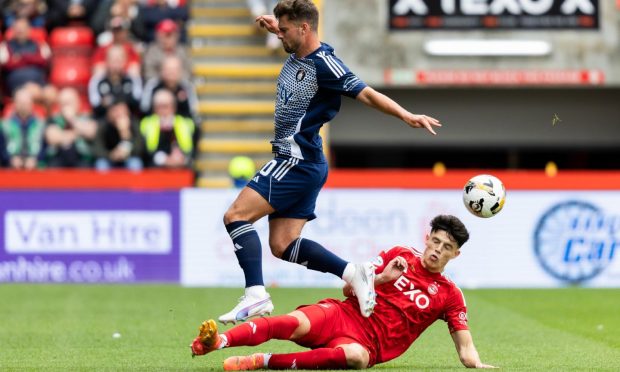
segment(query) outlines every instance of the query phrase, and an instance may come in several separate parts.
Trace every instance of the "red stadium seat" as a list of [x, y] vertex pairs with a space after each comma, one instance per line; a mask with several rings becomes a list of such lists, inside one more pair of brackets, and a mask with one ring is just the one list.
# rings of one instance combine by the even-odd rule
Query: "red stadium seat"
[[51, 49], [69, 47], [83, 47], [92, 48], [94, 44], [94, 36], [92, 31], [90, 28], [82, 26], [76, 26], [72, 27], [61, 27], [53, 30], [50, 36], [50, 45]]
[[[43, 28], [31, 28], [30, 31], [30, 38], [32, 39], [39, 44], [48, 42], [47, 41], [47, 31]], [[10, 28], [6, 30], [5, 34], [5, 38], [8, 40], [12, 39], [14, 36], [14, 29]]]
[[93, 33], [89, 28], [81, 26], [73, 26], [69, 27], [57, 28], [53, 30], [50, 36], [50, 46], [55, 57], [79, 58], [86, 57], [90, 57], [92, 53], [94, 44], [94, 37]]
[[60, 88], [67, 86], [72, 86], [78, 88], [86, 88], [90, 79], [91, 71], [91, 66], [90, 59], [86, 58], [73, 58], [55, 57], [52, 66], [50, 77], [50, 82]]

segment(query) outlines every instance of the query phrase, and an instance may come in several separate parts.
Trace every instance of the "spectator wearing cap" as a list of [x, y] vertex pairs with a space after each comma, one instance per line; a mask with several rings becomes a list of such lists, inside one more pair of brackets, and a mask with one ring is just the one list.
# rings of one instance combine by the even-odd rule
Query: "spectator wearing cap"
[[106, 56], [106, 63], [104, 73], [100, 72], [91, 78], [88, 89], [90, 103], [96, 118], [101, 118], [106, 116], [106, 112], [113, 102], [118, 101], [122, 101], [126, 103], [132, 112], [138, 112], [140, 96], [142, 92], [142, 83], [139, 77], [125, 73], [124, 68], [126, 64], [126, 58], [125, 49], [121, 46], [115, 45], [108, 48]]
[[14, 37], [0, 44], [0, 65], [3, 70], [6, 84], [9, 94], [13, 94], [15, 90], [28, 82], [33, 82], [41, 86], [46, 85], [50, 56], [50, 50], [47, 44], [39, 44], [30, 38], [30, 25], [27, 19], [21, 18], [14, 22], [13, 27]]
[[149, 43], [155, 40], [155, 28], [160, 22], [166, 19], [172, 20], [179, 25], [180, 35], [180, 39], [183, 43], [186, 41], [187, 37], [185, 30], [185, 23], [188, 21], [189, 17], [187, 6], [171, 6], [167, 0], [157, 0], [142, 8], [142, 14], [143, 16], [145, 29], [147, 30], [144, 41]]
[[9, 2], [8, 6], [4, 10], [3, 8], [4, 22], [6, 27], [12, 27], [15, 21], [22, 18], [27, 20], [32, 27], [38, 27], [42, 28], [45, 27], [45, 16], [47, 9], [45, 1], [39, 0], [14, 0]]
[[153, 98], [158, 91], [164, 89], [169, 90], [174, 95], [176, 102], [176, 114], [186, 117], [193, 118], [197, 118], [197, 112], [198, 100], [196, 94], [195, 87], [188, 81], [182, 79], [182, 62], [177, 56], [170, 56], [164, 58], [159, 76], [151, 79], [145, 84], [144, 93], [140, 104], [141, 112], [146, 115], [153, 113]]
[[124, 101], [114, 101], [110, 107], [106, 116], [99, 125], [95, 139], [94, 152], [96, 157], [95, 168], [101, 171], [105, 171], [111, 168], [124, 168], [137, 171], [143, 169], [143, 162], [141, 158], [143, 154], [143, 148], [144, 144], [137, 124], [133, 119], [128, 107]]
[[198, 132], [192, 120], [175, 114], [175, 98], [170, 91], [163, 89], [156, 92], [153, 99], [154, 105], [154, 113], [143, 118], [140, 125], [140, 129], [145, 142], [147, 157], [147, 164], [154, 167], [173, 168], [190, 167], [194, 155]]
[[128, 21], [120, 17], [113, 17], [109, 23], [109, 29], [113, 38], [110, 42], [98, 47], [95, 51], [92, 58], [93, 68], [93, 75], [99, 74], [105, 70], [106, 58], [107, 51], [113, 46], [119, 46], [123, 48], [125, 52], [125, 63], [123, 66], [123, 70], [131, 76], [140, 77], [140, 57], [129, 37], [128, 29], [129, 25]]
[[40, 119], [33, 114], [33, 101], [28, 90], [21, 89], [15, 92], [14, 98], [15, 112], [11, 117], [3, 121], [2, 130], [6, 144], [6, 152], [8, 155], [11, 168], [18, 169], [34, 169], [37, 165], [37, 160], [42, 148], [44, 124]]
[[65, 88], [59, 92], [58, 98], [59, 113], [51, 118], [45, 130], [45, 158], [47, 166], [52, 167], [90, 167], [93, 163], [93, 152], [92, 148], [97, 130], [97, 124], [90, 116], [80, 112], [80, 99], [77, 91], [73, 88]]
[[156, 42], [149, 45], [143, 58], [143, 74], [146, 81], [150, 79], [158, 76], [161, 70], [161, 66], [164, 59], [169, 56], [176, 56], [183, 62], [183, 72], [182, 76], [184, 80], [189, 81], [191, 74], [192, 65], [185, 46], [179, 44], [179, 30], [177, 24], [170, 19], [166, 19], [157, 24], [156, 31]]

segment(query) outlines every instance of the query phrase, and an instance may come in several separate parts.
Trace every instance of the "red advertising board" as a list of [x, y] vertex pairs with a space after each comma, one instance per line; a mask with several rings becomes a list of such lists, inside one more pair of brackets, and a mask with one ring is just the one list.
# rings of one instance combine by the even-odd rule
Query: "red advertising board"
[[566, 70], [473, 70], [406, 70], [387, 69], [384, 74], [385, 83], [389, 85], [410, 85], [414, 84], [421, 85], [491, 85], [495, 86], [508, 85], [572, 85], [576, 86], [591, 85], [603, 85], [605, 78], [604, 73], [599, 70], [588, 70], [584, 69]]

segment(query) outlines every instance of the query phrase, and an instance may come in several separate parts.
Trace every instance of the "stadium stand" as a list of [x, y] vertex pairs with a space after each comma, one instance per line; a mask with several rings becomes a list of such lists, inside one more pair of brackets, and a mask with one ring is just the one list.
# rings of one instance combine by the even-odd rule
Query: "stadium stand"
[[266, 47], [264, 34], [258, 32], [251, 21], [252, 16], [245, 0], [231, 0], [223, 2], [193, 1], [191, 14], [193, 21], [188, 31], [192, 42], [191, 52], [195, 62], [193, 70], [197, 82], [196, 86], [200, 101], [199, 112], [203, 119], [201, 127], [203, 135], [199, 145], [199, 154], [195, 165], [200, 175], [197, 185], [205, 187], [230, 187], [232, 182], [227, 172], [229, 162], [236, 155], [250, 156], [259, 167], [271, 158], [270, 138], [273, 132], [273, 120], [275, 80], [280, 70], [283, 56], [274, 53]]
[[[2, 136], [0, 155], [0, 166], [10, 166], [11, 160], [7, 150], [16, 150], [15, 138], [31, 130], [17, 130], [25, 122], [28, 128], [40, 128], [41, 136], [32, 136], [29, 147], [40, 150], [34, 163], [28, 160], [28, 168], [60, 167], [64, 168], [93, 166], [95, 155], [105, 159], [111, 153], [123, 152], [113, 147], [105, 149], [112, 141], [105, 142], [114, 136], [110, 128], [118, 130], [118, 122], [108, 115], [108, 107], [119, 106], [118, 101], [123, 100], [122, 87], [131, 79], [130, 109], [131, 140], [122, 143], [132, 142], [131, 164], [124, 164], [123, 159], [108, 159], [110, 163], [100, 169], [125, 165], [134, 170], [142, 168], [143, 140], [137, 125], [140, 119], [138, 107], [138, 93], [142, 88], [140, 57], [143, 51], [149, 47], [145, 34], [142, 13], [149, 8], [152, 16], [161, 20], [157, 29], [161, 34], [185, 33], [185, 18], [167, 19], [162, 9], [172, 9], [175, 14], [188, 14], [186, 1], [145, 2], [132, 0], [78, 1], [51, 0], [46, 2], [37, 0], [3, 1], [2, 20], [5, 26], [14, 25], [0, 35], [2, 46], [0, 56], [3, 66], [2, 91]], [[5, 75], [22, 66], [12, 63], [13, 44], [27, 47], [38, 55], [20, 63], [33, 62], [38, 69], [38, 76], [28, 76], [21, 80]], [[105, 57], [111, 51], [117, 56], [128, 50], [131, 54], [123, 68], [134, 75], [129, 80], [121, 78], [121, 85], [115, 80], [119, 70]], [[189, 80], [191, 72], [187, 54], [176, 52], [181, 61], [180, 73]], [[93, 108], [89, 100], [88, 82], [95, 87], [91, 96], [94, 100]], [[93, 109], [102, 121], [100, 125], [90, 119]], [[18, 103], [13, 102], [11, 91], [19, 92]], [[168, 54], [167, 50], [161, 53], [160, 63]], [[101, 85], [107, 82], [109, 91]], [[22, 160], [20, 168], [24, 168], [26, 162]], [[28, 124], [47, 123], [42, 126]]]

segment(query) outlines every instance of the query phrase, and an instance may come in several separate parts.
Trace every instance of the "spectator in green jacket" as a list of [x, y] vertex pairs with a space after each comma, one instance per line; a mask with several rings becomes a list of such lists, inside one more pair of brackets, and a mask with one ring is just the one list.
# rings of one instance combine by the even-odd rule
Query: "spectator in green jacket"
[[16, 169], [32, 169], [36, 168], [38, 159], [42, 148], [44, 125], [43, 121], [33, 114], [33, 100], [28, 90], [24, 89], [18, 89], [14, 96], [14, 114], [2, 122], [2, 129], [6, 144], [6, 148], [9, 158], [10, 167]]
[[80, 99], [77, 91], [73, 88], [65, 88], [59, 93], [58, 102], [60, 112], [51, 118], [45, 130], [45, 140], [46, 144], [45, 155], [47, 165], [51, 167], [87, 167], [92, 166], [94, 160], [93, 149], [92, 149], [97, 130], [97, 123], [86, 114], [80, 112]]
[[176, 107], [174, 95], [168, 89], [160, 89], [155, 94], [153, 100], [154, 114], [141, 119], [140, 130], [145, 141], [147, 156], [147, 164], [154, 167], [171, 168], [189, 167], [192, 163], [197, 137], [197, 131], [194, 123], [191, 119], [175, 114]]

